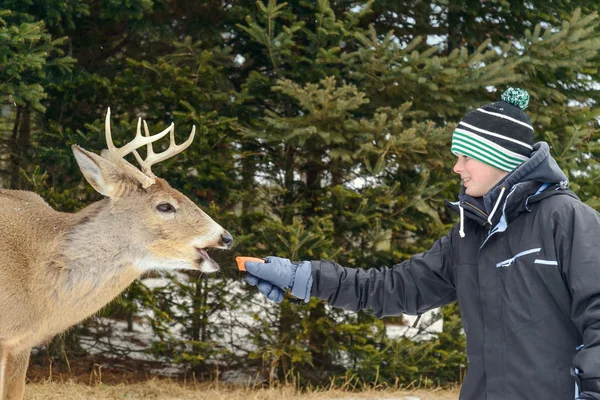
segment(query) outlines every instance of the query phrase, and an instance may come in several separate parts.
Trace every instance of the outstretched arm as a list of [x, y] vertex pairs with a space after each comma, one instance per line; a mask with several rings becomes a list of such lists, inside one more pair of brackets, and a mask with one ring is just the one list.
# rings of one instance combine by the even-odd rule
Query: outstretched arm
[[364, 269], [356, 268], [346, 268], [330, 261], [312, 261], [312, 274], [313, 282], [311, 295], [327, 301], [333, 306], [354, 311], [365, 309], [371, 309], [377, 317], [405, 314], [420, 314], [428, 310], [456, 300], [454, 276], [454, 258], [452, 242], [454, 230], [436, 242], [431, 249], [392, 267]]

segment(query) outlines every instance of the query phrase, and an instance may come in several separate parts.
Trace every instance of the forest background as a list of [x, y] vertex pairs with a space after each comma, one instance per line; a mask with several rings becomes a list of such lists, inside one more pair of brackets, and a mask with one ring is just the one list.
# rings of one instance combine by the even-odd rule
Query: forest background
[[402, 322], [402, 317], [376, 319], [368, 311], [355, 313], [334, 309], [315, 299], [305, 305], [286, 300], [279, 306], [262, 299], [235, 268], [234, 255], [281, 255], [295, 260], [332, 259], [347, 267], [389, 267], [427, 249], [457, 221], [444, 205], [444, 199], [455, 200], [461, 181], [450, 171], [454, 161], [449, 149], [452, 128], [468, 110], [497, 99], [507, 86], [525, 87], [532, 97], [527, 111], [535, 127], [536, 139], [549, 142], [553, 156], [568, 175], [574, 191], [587, 203], [600, 211], [598, 122], [600, 25], [597, 1], [415, 0], [350, 1], [120, 0], [1, 0], [0, 11], [0, 187], [35, 191], [57, 210], [73, 212], [101, 197], [82, 178], [69, 147], [74, 143], [98, 153], [104, 147], [103, 120], [109, 106], [117, 145], [133, 137], [138, 116], [147, 120], [153, 134], [174, 121], [181, 141], [195, 124], [199, 134], [190, 149], [155, 167], [155, 172], [192, 199], [232, 233], [237, 242], [233, 251], [213, 254], [223, 269], [218, 275], [150, 275], [139, 281], [100, 313], [36, 350], [31, 363], [66, 370], [78, 359], [109, 360], [114, 369], [131, 361], [170, 365], [201, 380], [240, 371], [266, 379], [291, 380], [301, 385], [320, 385], [355, 379], [355, 385], [405, 384], [419, 380], [441, 385], [460, 382], [467, 364], [457, 305], [442, 307], [443, 331], [424, 340], [387, 337], [386, 324]]

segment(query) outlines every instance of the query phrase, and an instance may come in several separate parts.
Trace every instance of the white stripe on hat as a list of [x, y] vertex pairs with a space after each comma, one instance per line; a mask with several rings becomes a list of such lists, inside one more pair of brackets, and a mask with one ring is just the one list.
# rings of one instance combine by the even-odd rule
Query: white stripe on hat
[[496, 116], [500, 118], [506, 119], [524, 126], [532, 130], [534, 130], [532, 126], [522, 121], [513, 118], [503, 114], [491, 112], [480, 108], [478, 108], [477, 111], [488, 114]]
[[491, 163], [495, 166], [501, 165], [500, 169], [506, 169], [511, 170], [525, 161], [523, 160], [511, 159], [507, 159], [505, 154], [502, 154], [500, 151], [488, 146], [480, 140], [481, 138], [474, 139], [468, 138], [461, 141], [457, 140], [456, 131], [453, 137], [451, 151], [454, 153], [460, 153], [485, 162]]
[[[473, 153], [470, 149], [456, 145], [452, 145], [452, 153], [457, 156], [460, 154], [467, 156], [496, 168], [509, 172], [521, 165], [522, 163], [515, 162], [509, 164], [505, 163], [501, 163], [486, 156], [478, 153]], [[485, 154], [490, 154], [489, 152]]]
[[500, 152], [512, 157], [525, 161], [529, 159], [529, 157], [524, 156], [520, 154], [513, 152], [475, 133], [462, 129], [456, 127], [455, 131], [470, 137], [475, 140], [480, 141], [485, 144], [489, 146], [494, 148]]
[[473, 130], [492, 136], [500, 138], [504, 140], [510, 141], [520, 145], [530, 150], [533, 150], [533, 147], [525, 143], [512, 138], [479, 128], [461, 121], [458, 125], [463, 125]]
[[458, 156], [460, 154], [468, 156], [477, 160], [493, 166], [499, 169], [506, 171], [511, 171], [521, 164], [523, 162], [510, 161], [512, 162], [502, 162], [501, 160], [492, 157], [492, 153], [487, 152], [483, 154], [479, 149], [477, 154], [471, 146], [467, 146], [462, 144], [454, 144], [451, 149], [454, 154]]

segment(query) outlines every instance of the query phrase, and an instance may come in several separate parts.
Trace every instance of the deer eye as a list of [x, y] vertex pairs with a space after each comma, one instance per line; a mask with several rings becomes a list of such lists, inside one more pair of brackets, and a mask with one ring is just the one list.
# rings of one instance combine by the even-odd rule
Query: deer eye
[[172, 204], [168, 203], [162, 203], [158, 205], [157, 204], [156, 208], [159, 212], [166, 213], [172, 213], [176, 212], [176, 210], [174, 206]]

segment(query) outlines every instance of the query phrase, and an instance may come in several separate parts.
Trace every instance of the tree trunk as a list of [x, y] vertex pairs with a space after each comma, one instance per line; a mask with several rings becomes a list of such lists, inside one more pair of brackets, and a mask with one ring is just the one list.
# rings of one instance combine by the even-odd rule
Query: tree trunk
[[[206, 331], [207, 312], [205, 308], [207, 297], [206, 291], [204, 287], [205, 280], [202, 276], [192, 279], [195, 284], [195, 289], [192, 301], [192, 316], [190, 337], [193, 342], [201, 342], [206, 341], [207, 332]], [[191, 368], [198, 378], [206, 371], [206, 366], [203, 362]], [[193, 346], [195, 352], [203, 352], [201, 346]]]
[[[320, 376], [321, 382], [319, 383], [325, 383], [329, 376], [329, 372], [334, 369], [330, 352], [326, 348], [323, 344], [323, 333], [317, 330], [313, 330], [310, 334], [309, 339], [309, 347], [311, 350], [315, 375]], [[331, 318], [327, 314], [324, 303], [321, 302], [310, 312], [309, 317], [312, 321], [316, 321], [327, 318]], [[315, 326], [319, 326], [316, 323]]]
[[[285, 346], [291, 341], [292, 329], [298, 317], [291, 308], [291, 304], [287, 301], [280, 304], [280, 315], [279, 320], [278, 341], [281, 346]], [[292, 368], [292, 364], [290, 356], [287, 354], [283, 354], [277, 362], [277, 377], [280, 382], [285, 382], [288, 374]]]
[[[294, 185], [294, 151], [292, 146], [286, 144], [284, 151], [284, 176], [286, 192], [284, 196], [284, 204], [289, 205], [294, 204], [294, 198], [295, 194]], [[291, 207], [286, 208], [286, 209], [282, 219], [285, 224], [290, 224], [293, 222], [293, 218], [295, 210]]]
[[306, 219], [320, 214], [319, 210], [320, 208], [319, 200], [319, 196], [321, 192], [321, 181], [323, 169], [319, 162], [315, 161], [308, 162], [306, 169], [306, 184], [308, 192], [307, 195], [307, 199], [310, 203], [310, 207], [308, 210], [309, 214], [305, 215]]
[[[243, 157], [241, 161], [241, 166], [242, 188], [245, 191], [250, 192], [250, 189], [254, 187], [254, 178], [256, 175], [256, 157]], [[256, 150], [256, 146], [252, 144], [245, 143], [242, 148], [242, 153], [248, 153], [253, 154]], [[242, 198], [241, 211], [243, 217], [249, 210], [250, 205], [246, 197]]]
[[127, 310], [127, 332], [133, 332], [133, 320], [134, 312], [131, 310]]
[[[323, 333], [315, 330], [309, 334], [309, 348], [311, 349], [313, 364], [313, 371], [317, 373], [315, 375], [325, 379], [327, 378], [327, 371], [332, 371], [332, 364], [331, 355], [323, 345]], [[306, 219], [320, 214], [320, 204], [319, 197], [322, 192], [321, 182], [323, 171], [323, 165], [317, 160], [313, 160], [308, 166], [306, 171], [308, 194], [308, 199], [311, 205], [309, 215], [305, 215]], [[324, 318], [328, 318], [324, 304], [320, 302], [310, 313], [308, 318], [314, 322]], [[318, 326], [316, 323], [313, 325]]]
[[30, 146], [31, 130], [31, 110], [29, 106], [17, 106], [17, 110], [11, 138], [10, 151], [10, 164], [8, 169], [9, 171], [10, 180], [9, 187], [12, 189], [22, 189], [19, 177], [20, 169], [25, 167], [27, 156], [27, 152]]
[[464, 20], [464, 13], [459, 7], [454, 7], [450, 4], [448, 7], [448, 29], [447, 52], [445, 53], [450, 54], [454, 49], [459, 48], [462, 44], [462, 32], [465, 21]]
[[[283, 201], [285, 205], [290, 205], [290, 207], [286, 207], [282, 215], [282, 221], [286, 224], [292, 224], [295, 210], [293, 208], [295, 192], [294, 187], [294, 151], [292, 146], [286, 144], [284, 150], [284, 159], [283, 163], [284, 177], [284, 183], [286, 191], [283, 197]], [[297, 316], [292, 309], [288, 301], [280, 304], [280, 311], [278, 333], [278, 342], [283, 345], [290, 342], [292, 333], [292, 328], [297, 318]], [[281, 383], [287, 379], [286, 375], [291, 371], [292, 363], [288, 354], [283, 354], [277, 362], [277, 377]]]
[[193, 341], [199, 341], [201, 336], [201, 320], [202, 316], [200, 311], [198, 311], [202, 309], [202, 277], [193, 278], [194, 286], [195, 286], [194, 291], [192, 302], [192, 319], [191, 324], [190, 339]]

